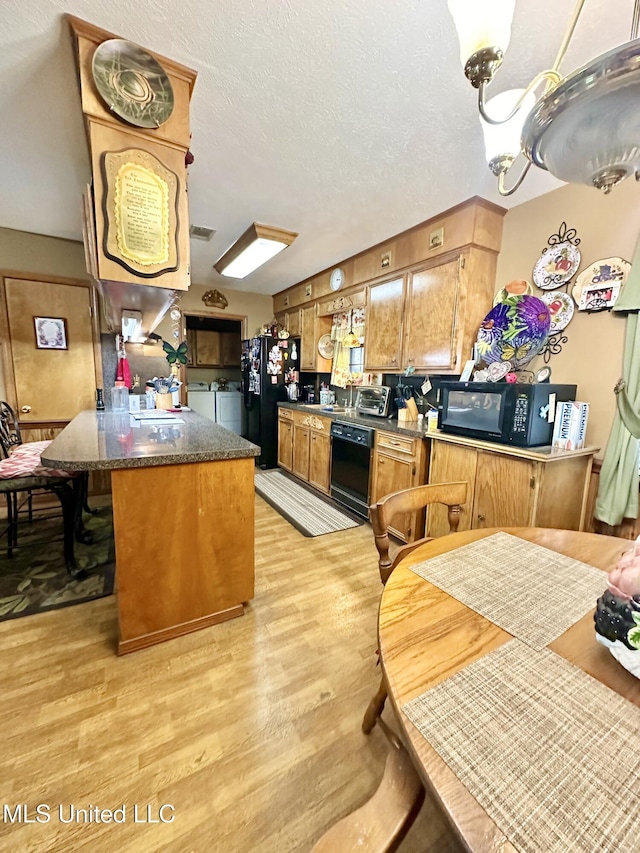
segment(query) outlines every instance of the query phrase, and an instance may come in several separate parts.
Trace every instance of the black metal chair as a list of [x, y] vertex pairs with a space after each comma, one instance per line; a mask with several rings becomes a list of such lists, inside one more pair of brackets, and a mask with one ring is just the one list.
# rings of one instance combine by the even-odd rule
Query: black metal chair
[[4, 458], [0, 459], [0, 493], [6, 494], [8, 526], [8, 557], [11, 558], [17, 543], [19, 503], [18, 494], [27, 492], [29, 505], [29, 519], [32, 519], [32, 495], [35, 490], [44, 490], [53, 492], [61, 502], [64, 534], [63, 541], [65, 564], [72, 577], [79, 573], [74, 553], [74, 539], [87, 543], [91, 543], [91, 536], [84, 528], [82, 520], [82, 508], [84, 500], [86, 477], [81, 473], [61, 471], [42, 466], [40, 455], [50, 442], [22, 442], [18, 422], [12, 408], [3, 400], [0, 404], [0, 445]]

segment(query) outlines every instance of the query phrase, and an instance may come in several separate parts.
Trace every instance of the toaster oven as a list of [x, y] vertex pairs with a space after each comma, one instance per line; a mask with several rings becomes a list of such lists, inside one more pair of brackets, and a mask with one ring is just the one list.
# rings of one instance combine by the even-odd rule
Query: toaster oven
[[359, 415], [366, 415], [380, 417], [386, 417], [389, 415], [391, 396], [391, 388], [387, 386], [362, 386], [357, 389], [356, 404], [356, 413]]

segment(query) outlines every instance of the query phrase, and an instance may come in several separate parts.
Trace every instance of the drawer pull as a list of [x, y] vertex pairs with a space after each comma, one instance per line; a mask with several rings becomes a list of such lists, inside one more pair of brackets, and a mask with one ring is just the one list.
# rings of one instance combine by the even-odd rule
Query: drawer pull
[[477, 520], [482, 522], [483, 521], [485, 520], [485, 516], [482, 514], [478, 514], [477, 516]]

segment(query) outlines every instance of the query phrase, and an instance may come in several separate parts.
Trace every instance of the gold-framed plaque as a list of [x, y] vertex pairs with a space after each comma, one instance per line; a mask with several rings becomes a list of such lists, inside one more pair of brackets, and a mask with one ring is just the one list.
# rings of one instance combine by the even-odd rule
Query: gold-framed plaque
[[105, 152], [102, 156], [104, 182], [103, 205], [105, 224], [103, 244], [105, 255], [136, 275], [150, 279], [178, 269], [178, 209], [179, 177], [150, 153], [139, 149], [127, 149], [117, 152]]

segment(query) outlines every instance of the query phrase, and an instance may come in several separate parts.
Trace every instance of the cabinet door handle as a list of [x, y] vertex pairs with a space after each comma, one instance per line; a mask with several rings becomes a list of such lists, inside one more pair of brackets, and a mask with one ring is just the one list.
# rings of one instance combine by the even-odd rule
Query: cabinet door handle
[[478, 514], [477, 516], [477, 520], [479, 521], [483, 521], [485, 520], [485, 516], [482, 514]]
[[21, 413], [30, 413], [32, 409], [33, 408], [29, 405], [25, 405], [21, 407]]

